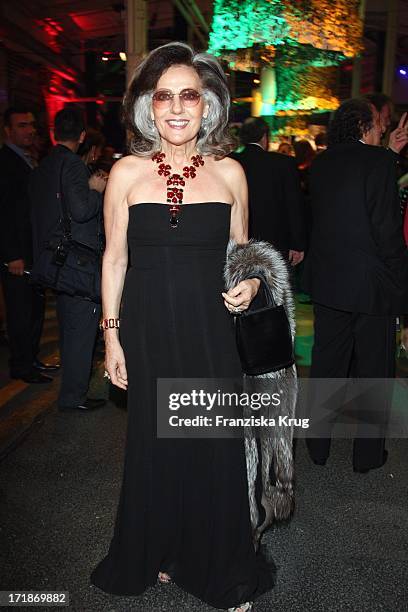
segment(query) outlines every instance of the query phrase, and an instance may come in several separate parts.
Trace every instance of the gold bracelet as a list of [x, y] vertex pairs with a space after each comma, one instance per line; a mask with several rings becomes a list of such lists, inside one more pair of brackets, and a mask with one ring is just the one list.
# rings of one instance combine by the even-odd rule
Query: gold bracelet
[[99, 327], [101, 330], [114, 329], [114, 328], [118, 329], [120, 326], [120, 319], [118, 318], [105, 318], [107, 319], [102, 319], [101, 323], [100, 321]]

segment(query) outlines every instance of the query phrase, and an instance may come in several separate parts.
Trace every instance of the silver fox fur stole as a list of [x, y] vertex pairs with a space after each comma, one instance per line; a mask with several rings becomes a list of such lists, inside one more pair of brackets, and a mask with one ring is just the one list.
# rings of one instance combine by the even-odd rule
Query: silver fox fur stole
[[[247, 468], [250, 511], [255, 547], [257, 550], [262, 532], [276, 519], [285, 519], [289, 517], [294, 506], [293, 481], [294, 473], [292, 448], [293, 436], [293, 427], [283, 426], [282, 427], [260, 428], [260, 458], [256, 438], [252, 427], [245, 428], [245, 448]], [[284, 305], [290, 323], [293, 343], [295, 336], [295, 318], [294, 303], [289, 278], [288, 267], [282, 256], [268, 242], [251, 240], [247, 244], [238, 245], [231, 240], [228, 245], [224, 277], [227, 290], [235, 286], [241, 281], [252, 277], [261, 276], [270, 286], [276, 305]], [[264, 391], [270, 393], [280, 391], [282, 400], [279, 407], [270, 406], [261, 408], [260, 414], [268, 418], [275, 417], [279, 414], [286, 415], [290, 418], [294, 417], [297, 395], [297, 382], [296, 365], [289, 368], [255, 377], [245, 376], [246, 385], [253, 391]], [[255, 484], [259, 463], [262, 477], [262, 495], [261, 504], [265, 512], [265, 518], [259, 526], [259, 512], [255, 496]], [[270, 482], [270, 468], [273, 463], [275, 483]]]

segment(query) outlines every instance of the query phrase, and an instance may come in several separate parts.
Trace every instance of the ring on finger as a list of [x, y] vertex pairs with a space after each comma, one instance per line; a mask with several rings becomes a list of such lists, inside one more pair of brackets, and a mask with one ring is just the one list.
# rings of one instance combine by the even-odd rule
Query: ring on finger
[[233, 307], [232, 310], [232, 311], [234, 314], [238, 314], [241, 313], [241, 308], [237, 307]]
[[110, 382], [111, 378], [109, 374], [108, 371], [105, 370], [104, 374], [104, 378], [107, 378]]

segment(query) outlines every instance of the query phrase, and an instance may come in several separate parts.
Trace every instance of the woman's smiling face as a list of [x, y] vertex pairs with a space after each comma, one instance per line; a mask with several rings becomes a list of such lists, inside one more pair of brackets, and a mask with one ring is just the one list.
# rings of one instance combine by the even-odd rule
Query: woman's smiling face
[[166, 70], [161, 76], [158, 82], [154, 93], [181, 94], [193, 101], [185, 102], [179, 95], [175, 95], [166, 102], [162, 100], [156, 103], [152, 100], [152, 117], [162, 139], [173, 145], [178, 146], [190, 142], [196, 138], [200, 129], [202, 120], [208, 110], [201, 95], [198, 99], [194, 92], [202, 94], [202, 87], [200, 79], [197, 73], [192, 67], [184, 65], [175, 65]]

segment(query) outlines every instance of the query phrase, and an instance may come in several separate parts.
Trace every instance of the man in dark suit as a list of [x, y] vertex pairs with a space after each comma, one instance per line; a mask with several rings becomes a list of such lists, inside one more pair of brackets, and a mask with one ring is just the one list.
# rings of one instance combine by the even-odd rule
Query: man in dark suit
[[[311, 242], [305, 265], [305, 284], [314, 304], [314, 342], [311, 371], [311, 378], [391, 378], [395, 377], [396, 316], [408, 310], [407, 296], [408, 280], [408, 254], [403, 239], [401, 217], [398, 198], [395, 154], [379, 146], [381, 135], [381, 124], [378, 112], [366, 101], [353, 99], [342, 104], [335, 114], [329, 130], [329, 148], [315, 159], [312, 166], [310, 183], [313, 218]], [[388, 457], [384, 447], [384, 434], [388, 416], [390, 397], [385, 393], [378, 417], [378, 437], [368, 437], [358, 437], [354, 440], [353, 459], [354, 471], [362, 472], [381, 467]], [[328, 458], [331, 437], [307, 439], [309, 454], [315, 463], [323, 465]], [[362, 400], [358, 407], [363, 422], [362, 411], [367, 407]], [[330, 437], [330, 424], [325, 433]]]
[[[72, 238], [89, 246], [102, 251], [101, 235], [102, 231], [101, 221], [103, 200], [102, 196], [107, 180], [97, 175], [90, 176], [86, 165], [76, 153], [80, 144], [85, 139], [85, 129], [82, 115], [78, 109], [71, 107], [62, 110], [55, 116], [54, 134], [57, 144], [50, 153], [33, 172], [30, 181], [31, 210], [33, 234], [34, 260], [36, 260], [49, 240], [62, 230], [60, 225], [61, 211], [59, 197], [64, 198], [71, 220], [71, 230]], [[78, 409], [85, 411], [101, 407], [105, 400], [87, 398], [95, 342], [100, 315], [100, 305], [86, 298], [60, 293], [57, 296], [57, 310], [60, 332], [60, 349], [62, 365], [62, 377], [58, 403], [60, 410]]]
[[46, 383], [52, 381], [50, 377], [43, 375], [41, 371], [54, 370], [58, 367], [41, 363], [37, 358], [44, 315], [44, 296], [29, 284], [29, 274], [32, 263], [32, 246], [28, 189], [28, 180], [35, 163], [30, 153], [35, 133], [34, 117], [32, 112], [22, 107], [8, 108], [4, 115], [4, 122], [6, 141], [0, 151], [0, 270], [6, 306], [8, 339], [10, 354], [9, 364], [11, 377], [30, 383]]
[[248, 184], [249, 198], [249, 237], [267, 241], [277, 248], [292, 265], [296, 265], [302, 261], [306, 244], [300, 183], [294, 159], [278, 153], [268, 152], [268, 124], [261, 118], [250, 117], [243, 123], [240, 134], [241, 142], [246, 146], [243, 151], [232, 155], [244, 168]]

